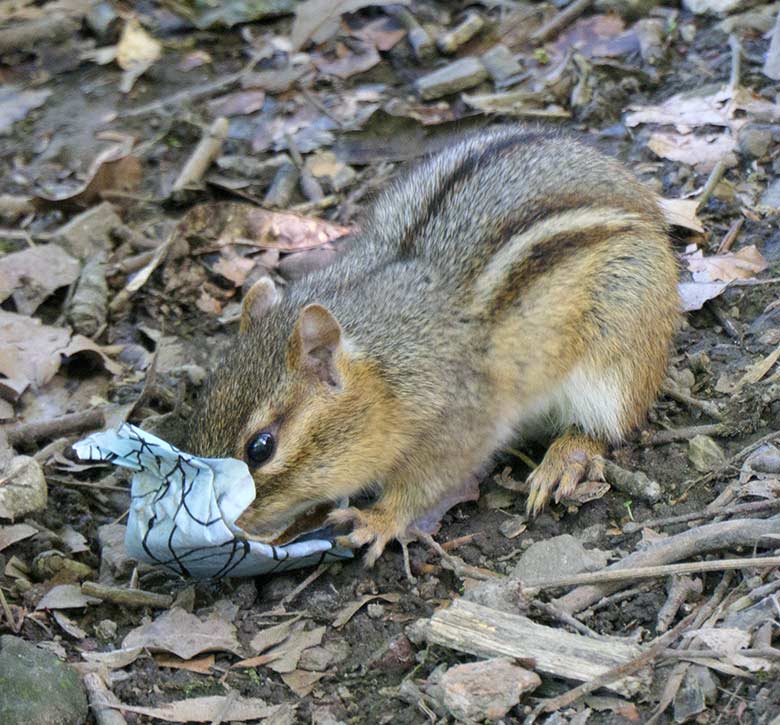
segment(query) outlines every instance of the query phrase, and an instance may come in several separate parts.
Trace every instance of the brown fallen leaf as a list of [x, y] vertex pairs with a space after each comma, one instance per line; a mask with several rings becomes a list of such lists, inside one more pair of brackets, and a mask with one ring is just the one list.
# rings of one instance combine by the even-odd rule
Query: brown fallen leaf
[[378, 64], [381, 59], [374, 45], [366, 42], [354, 43], [359, 48], [358, 52], [354, 52], [341, 45], [337, 47], [335, 57], [331, 58], [319, 53], [312, 54], [312, 61], [319, 71], [326, 75], [332, 75], [344, 79], [365, 72]]
[[144, 648], [139, 646], [130, 648], [107, 651], [108, 652], [98, 652], [82, 651], [81, 656], [88, 662], [104, 666], [109, 670], [121, 669], [132, 663], [139, 657], [144, 655]]
[[[295, 11], [296, 15], [291, 32], [291, 41], [293, 50], [299, 50], [309, 39], [317, 44], [321, 43], [335, 35], [339, 28], [341, 14], [354, 12], [364, 7], [383, 4], [378, 0], [305, 0], [297, 6]], [[408, 5], [410, 0], [398, 0], [397, 5]]]
[[174, 607], [152, 621], [132, 630], [127, 634], [122, 643], [122, 648], [143, 647], [155, 652], [169, 652], [183, 659], [188, 660], [204, 652], [219, 651], [227, 651], [238, 655], [242, 654], [242, 648], [236, 637], [236, 626], [217, 616], [212, 616], [204, 621], [178, 607]]
[[680, 199], [670, 199], [662, 198], [659, 203], [664, 214], [666, 220], [669, 225], [681, 227], [699, 233], [704, 233], [705, 230], [697, 215], [697, 211], [699, 204], [698, 200]]
[[377, 50], [384, 52], [388, 51], [392, 48], [405, 37], [407, 31], [397, 18], [387, 16], [379, 18], [368, 23], [357, 29], [351, 29], [351, 34], [375, 46]]
[[218, 97], [209, 101], [208, 106], [210, 111], [214, 117], [224, 116], [227, 117], [239, 115], [247, 115], [262, 109], [265, 99], [265, 91], [258, 89], [251, 89], [249, 90], [239, 91]]
[[249, 274], [255, 266], [255, 260], [251, 258], [245, 257], [238, 255], [232, 247], [226, 247], [221, 250], [221, 256], [213, 266], [212, 270], [232, 283], [236, 287], [241, 287], [246, 280]]
[[111, 147], [100, 153], [92, 163], [86, 175], [86, 182], [75, 191], [64, 196], [52, 197], [45, 195], [38, 195], [32, 200], [37, 208], [43, 210], [51, 208], [66, 209], [75, 209], [87, 207], [101, 200], [103, 193], [109, 191], [131, 192], [137, 189], [141, 182], [142, 168], [140, 160], [129, 153], [128, 144], [123, 143]]
[[280, 675], [283, 681], [298, 697], [305, 697], [310, 694], [317, 682], [327, 675], [327, 673], [316, 672], [312, 672], [301, 670], [294, 671]]
[[552, 47], [553, 51], [561, 57], [573, 50], [588, 58], [597, 57], [619, 57], [639, 50], [639, 40], [633, 32], [625, 33], [625, 25], [620, 15], [595, 15], [581, 18], [559, 37]]
[[780, 347], [779, 347], [754, 364], [749, 366], [743, 375], [736, 384], [736, 390], [741, 389], [744, 385], [757, 383], [764, 378], [775, 365], [780, 357]]
[[53, 610], [51, 614], [52, 619], [56, 622], [58, 626], [72, 638], [81, 640], [86, 639], [87, 633], [65, 614], [61, 611]]
[[314, 217], [308, 217], [288, 212], [273, 212], [250, 205], [234, 202], [217, 202], [193, 207], [180, 222], [177, 231], [177, 236], [192, 241], [193, 254], [201, 254], [215, 251], [227, 245], [239, 244], [266, 249], [276, 249], [282, 252], [300, 251], [321, 246], [349, 233], [351, 229]]
[[[319, 645], [327, 629], [323, 626], [308, 630], [300, 629], [292, 633], [287, 640], [270, 650], [267, 654], [275, 657], [267, 666], [275, 672], [282, 674], [291, 672], [296, 669], [302, 653], [305, 649]], [[298, 624], [303, 628], [303, 623]]]
[[0, 310], [0, 375], [14, 381], [17, 388], [21, 385], [40, 387], [52, 379], [59, 369], [64, 357], [84, 356], [99, 363], [109, 372], [116, 375], [123, 371], [123, 367], [109, 358], [101, 347], [90, 339], [80, 335], [73, 335], [68, 328], [43, 325], [38, 319]]
[[734, 253], [728, 252], [723, 254], [705, 256], [700, 248], [683, 257], [692, 273], [695, 282], [712, 282], [719, 281], [728, 282], [740, 279], [750, 279], [767, 268], [768, 264], [766, 260], [755, 245], [749, 245]]
[[215, 657], [213, 654], [187, 660], [183, 660], [176, 657], [163, 654], [156, 654], [154, 659], [158, 666], [174, 669], [182, 669], [201, 674], [209, 674], [215, 663]]
[[80, 263], [55, 243], [32, 247], [0, 257], [0, 303], [12, 296], [17, 312], [27, 315], [34, 313], [38, 306], [56, 290], [71, 284], [79, 277]]
[[648, 148], [660, 157], [697, 167], [704, 172], [711, 170], [722, 158], [728, 166], [736, 165], [736, 157], [734, 153], [736, 142], [730, 133], [696, 135], [690, 134], [686, 135], [662, 132], [657, 132], [652, 134], [648, 142]]
[[377, 599], [392, 603], [397, 603], [400, 599], [400, 595], [396, 593], [389, 593], [387, 594], [365, 595], [359, 599], [349, 603], [337, 614], [333, 621], [333, 626], [337, 628], [341, 628], [366, 604]]
[[75, 584], [64, 584], [55, 586], [46, 593], [36, 606], [36, 610], [44, 610], [84, 608], [91, 604], [100, 604], [102, 600], [83, 594], [79, 585]]

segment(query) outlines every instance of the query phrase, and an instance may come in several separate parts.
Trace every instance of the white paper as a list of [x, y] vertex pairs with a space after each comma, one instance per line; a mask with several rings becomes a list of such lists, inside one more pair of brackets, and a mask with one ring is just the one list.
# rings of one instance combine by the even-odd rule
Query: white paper
[[274, 546], [240, 538], [241, 530], [235, 522], [255, 498], [255, 486], [247, 465], [241, 460], [201, 458], [183, 452], [159, 438], [130, 424], [124, 424], [118, 429], [96, 433], [72, 446], [81, 460], [106, 461], [135, 471], [132, 479], [131, 500], [125, 543], [129, 555], [137, 560], [162, 566], [180, 575], [202, 578], [252, 576], [314, 565], [326, 560], [351, 558], [353, 552], [336, 547], [331, 538], [313, 538], [319, 531], [284, 546]]

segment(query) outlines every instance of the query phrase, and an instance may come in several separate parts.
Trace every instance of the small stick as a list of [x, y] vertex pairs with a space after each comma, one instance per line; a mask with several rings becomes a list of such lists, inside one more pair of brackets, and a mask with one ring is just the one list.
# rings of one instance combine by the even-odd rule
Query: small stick
[[609, 637], [604, 636], [593, 630], [570, 614], [563, 611], [551, 604], [532, 599], [530, 602], [531, 607], [537, 609], [550, 617], [559, 621], [567, 625], [579, 633], [600, 640], [609, 640]]
[[718, 255], [723, 254], [729, 251], [733, 245], [745, 221], [744, 217], [740, 217], [732, 223], [728, 231], [718, 246], [716, 253]]
[[629, 599], [637, 595], [650, 591], [655, 587], [655, 582], [641, 584], [636, 587], [617, 592], [603, 598], [594, 604], [588, 609], [583, 611], [580, 616], [589, 618], [597, 611]]
[[315, 571], [311, 573], [294, 589], [283, 598], [280, 603], [280, 607], [283, 609], [290, 603], [313, 582], [329, 569], [333, 562], [328, 562], [320, 565]]
[[720, 301], [716, 299], [711, 299], [706, 302], [706, 306], [715, 317], [717, 321], [723, 329], [727, 336], [739, 342], [741, 341], [741, 335], [732, 320], [726, 314], [723, 310]]
[[598, 584], [664, 577], [672, 575], [756, 568], [772, 568], [780, 566], [780, 556], [773, 557], [728, 559], [712, 561], [690, 562], [657, 566], [598, 571], [540, 581], [531, 581], [528, 585], [523, 587], [523, 593], [528, 596], [536, 596], [541, 590], [568, 586]]
[[[723, 653], [716, 650], [701, 650], [697, 649], [681, 650], [670, 648], [664, 650], [660, 655], [665, 658], [678, 659], [701, 658], [705, 657], [717, 659], [723, 659]], [[780, 649], [770, 647], [765, 648], [755, 648], [735, 650], [735, 654], [744, 656], [770, 659], [775, 660], [780, 660]]]
[[19, 633], [19, 628], [14, 620], [13, 615], [8, 604], [3, 591], [0, 587], [0, 607], [2, 610], [8, 624], [9, 629], [15, 633]]
[[474, 532], [463, 536], [452, 539], [442, 543], [441, 546], [443, 550], [449, 552], [467, 544], [472, 542], [476, 535]]
[[677, 387], [669, 384], [664, 384], [662, 387], [663, 394], [672, 399], [689, 407], [699, 409], [707, 415], [715, 420], [722, 421], [724, 416], [715, 404], [709, 401], [699, 399], [689, 395]]
[[757, 286], [780, 283], [780, 277], [772, 277], [774, 278], [758, 279], [745, 279], [735, 280], [729, 283], [729, 286]]
[[662, 445], [678, 441], [689, 440], [699, 435], [718, 436], [728, 435], [729, 431], [729, 427], [721, 423], [709, 424], [657, 431], [642, 442], [646, 445]]
[[754, 604], [769, 595], [780, 589], [780, 578], [766, 584], [761, 585], [735, 601], [729, 606], [728, 611], [733, 613], [744, 609]]
[[715, 518], [721, 516], [763, 512], [780, 507], [780, 499], [764, 500], [731, 506], [725, 506], [673, 516], [647, 520], [642, 522], [628, 522], [623, 527], [624, 533], [634, 533], [644, 528], [656, 528], [698, 520], [703, 520]]
[[84, 675], [83, 680], [88, 695], [90, 706], [97, 725], [126, 725], [126, 720], [116, 708], [122, 705], [117, 697], [108, 689], [100, 676], [94, 672], [89, 672]]
[[657, 617], [656, 631], [660, 633], [667, 631], [671, 623], [684, 603], [691, 594], [701, 594], [703, 590], [703, 584], [701, 579], [693, 579], [687, 576], [675, 576], [671, 578], [668, 590], [667, 599], [659, 611]]
[[729, 37], [729, 44], [731, 51], [731, 65], [729, 85], [730, 89], [734, 90], [740, 85], [741, 67], [741, 54], [742, 50], [740, 40], [732, 33]]
[[632, 660], [617, 666], [559, 696], [543, 700], [534, 710], [530, 717], [534, 717], [543, 712], [551, 713], [570, 705], [582, 697], [609, 683], [633, 673], [649, 664], [673, 642], [679, 638], [694, 620], [697, 612], [692, 612], [668, 632], [657, 638], [649, 648]]
[[567, 7], [555, 15], [554, 17], [530, 35], [530, 39], [535, 42], [541, 42], [549, 39], [562, 29], [571, 23], [591, 5], [592, 0], [573, 0]]
[[173, 598], [169, 595], [164, 595], [138, 589], [106, 585], [95, 582], [85, 581], [81, 586], [82, 594], [127, 607], [147, 607], [167, 609], [173, 604]]
[[726, 167], [725, 159], [721, 159], [712, 170], [704, 186], [697, 202], [696, 212], [700, 211], [705, 205], [709, 199], [715, 188], [725, 173]]
[[5, 429], [9, 444], [15, 447], [22, 445], [30, 445], [42, 439], [55, 438], [100, 428], [105, 426], [105, 416], [102, 408], [95, 408], [83, 412], [64, 415], [49, 420], [15, 425]]
[[201, 181], [206, 171], [211, 164], [220, 154], [228, 133], [229, 125], [228, 119], [224, 117], [219, 117], [213, 123], [207, 132], [196, 146], [172, 187], [172, 193], [197, 184]]
[[499, 577], [498, 573], [492, 576], [485, 571], [471, 566], [467, 564], [459, 557], [448, 553], [434, 540], [432, 536], [418, 530], [414, 532], [415, 537], [421, 542], [426, 544], [437, 553], [441, 560], [444, 567], [452, 571], [461, 579], [468, 578], [486, 581], [491, 581]]

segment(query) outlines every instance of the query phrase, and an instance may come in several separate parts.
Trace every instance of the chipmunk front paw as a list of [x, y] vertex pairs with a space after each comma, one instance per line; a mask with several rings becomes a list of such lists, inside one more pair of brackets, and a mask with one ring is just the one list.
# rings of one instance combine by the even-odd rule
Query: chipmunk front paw
[[395, 516], [390, 512], [375, 506], [364, 510], [353, 507], [332, 511], [328, 517], [328, 522], [337, 526], [350, 524], [354, 527], [351, 532], [336, 539], [338, 545], [348, 548], [360, 548], [366, 545], [370, 544], [364, 559], [365, 567], [372, 567], [381, 554], [388, 543], [394, 539], [401, 537], [404, 527], [399, 527]]
[[528, 476], [529, 491], [526, 508], [528, 515], [536, 516], [546, 505], [553, 491], [555, 491], [554, 499], [557, 504], [561, 499], [571, 496], [578, 484], [587, 481], [604, 481], [604, 463], [601, 457], [605, 452], [606, 446], [601, 442], [581, 433], [567, 432], [551, 444], [540, 465]]

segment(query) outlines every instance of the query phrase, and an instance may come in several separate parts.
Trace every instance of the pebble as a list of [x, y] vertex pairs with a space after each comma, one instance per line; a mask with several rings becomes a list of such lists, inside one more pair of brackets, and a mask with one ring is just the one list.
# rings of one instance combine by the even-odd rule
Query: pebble
[[511, 578], [526, 582], [551, 576], [565, 576], [602, 569], [607, 564], [607, 554], [597, 549], [587, 550], [573, 535], [565, 534], [533, 544], [523, 553], [511, 574]]
[[416, 80], [415, 87], [417, 92], [423, 100], [431, 100], [472, 88], [488, 78], [488, 72], [485, 67], [477, 58], [468, 57], [455, 61]]
[[761, 158], [766, 154], [772, 142], [773, 135], [771, 128], [763, 127], [759, 125], [750, 123], [742, 127], [738, 133], [738, 147], [742, 154], [751, 158]]
[[74, 256], [83, 260], [94, 257], [99, 251], [108, 252], [112, 246], [110, 236], [113, 229], [122, 226], [122, 221], [115, 211], [113, 205], [109, 202], [104, 202], [78, 215], [54, 233], [51, 242], [57, 244]]
[[88, 710], [86, 696], [78, 674], [70, 665], [62, 662], [55, 656], [19, 638], [7, 635], [0, 637], [0, 722], [5, 725], [81, 725], [87, 720]]
[[688, 458], [696, 470], [704, 473], [715, 470], [725, 464], [726, 460], [725, 455], [720, 447], [711, 437], [702, 435], [697, 435], [689, 441]]
[[508, 658], [496, 658], [452, 667], [443, 675], [438, 685], [441, 689], [443, 704], [452, 716], [466, 722], [481, 722], [485, 720], [497, 720], [505, 716], [511, 708], [519, 703], [524, 694], [534, 690], [541, 684], [541, 680], [536, 673], [516, 665]]
[[307, 158], [306, 163], [306, 168], [315, 179], [322, 184], [327, 193], [338, 192], [349, 186], [355, 179], [357, 174], [353, 168], [339, 160], [332, 151], [321, 151]]
[[261, 160], [251, 156], [239, 155], [225, 155], [218, 158], [216, 164], [221, 170], [234, 173], [246, 178], [250, 178], [261, 184], [270, 184], [281, 166], [293, 163], [287, 153], [281, 153], [267, 159]]

